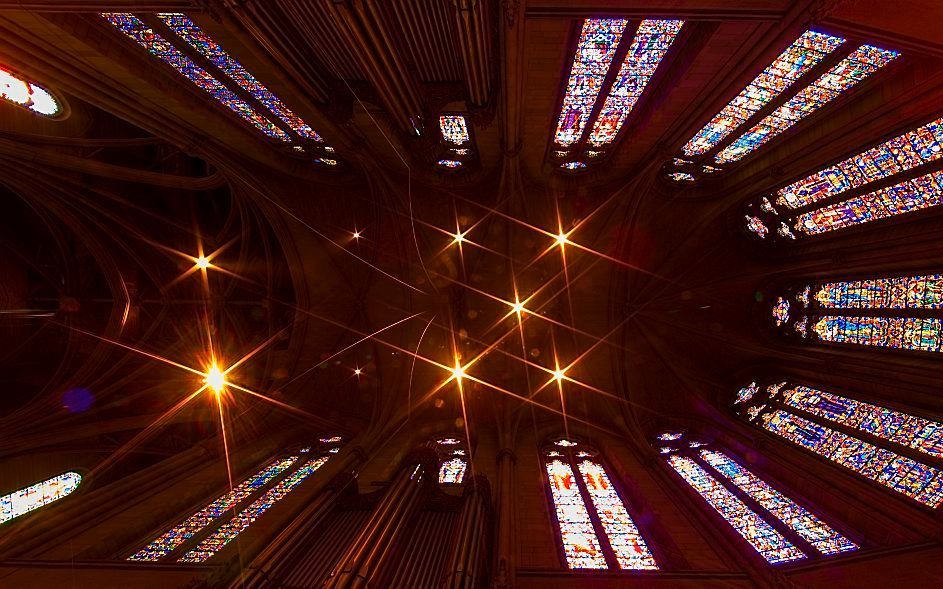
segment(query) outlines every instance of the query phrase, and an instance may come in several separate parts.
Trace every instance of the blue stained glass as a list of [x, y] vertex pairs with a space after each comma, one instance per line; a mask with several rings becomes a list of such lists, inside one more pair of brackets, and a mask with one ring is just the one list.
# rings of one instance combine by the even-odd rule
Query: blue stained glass
[[916, 318], [853, 316], [823, 316], [814, 324], [813, 331], [819, 339], [830, 342], [935, 352], [943, 351], [943, 321], [936, 318]]
[[667, 458], [669, 465], [760, 554], [769, 562], [774, 564], [804, 559], [806, 555], [720, 483], [702, 467], [690, 458], [675, 454]]
[[128, 13], [102, 13], [101, 16], [128, 37], [172, 67], [198, 87], [206, 92], [266, 136], [290, 142], [291, 137], [279, 127], [258, 113], [245, 101], [227, 88], [212, 76], [132, 14]]
[[158, 13], [157, 17], [186, 42], [232, 79], [296, 132], [303, 137], [319, 142], [323, 140], [313, 129], [292, 111], [276, 96], [270, 91], [188, 17], [181, 13]]
[[744, 492], [823, 554], [834, 554], [858, 549], [857, 545], [834, 530], [816, 516], [787, 497], [725, 454], [710, 450], [702, 450], [699, 455], [709, 464]]
[[782, 410], [762, 415], [762, 426], [769, 431], [810, 450], [861, 475], [888, 487], [932, 508], [938, 507], [943, 500], [943, 479], [939, 470], [882, 448], [878, 448], [864, 441]]

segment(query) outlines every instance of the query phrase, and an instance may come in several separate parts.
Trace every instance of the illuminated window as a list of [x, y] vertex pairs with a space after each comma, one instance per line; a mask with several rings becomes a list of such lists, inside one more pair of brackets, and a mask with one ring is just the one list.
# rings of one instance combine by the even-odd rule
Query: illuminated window
[[793, 209], [799, 209], [871, 183], [911, 169], [916, 166], [943, 158], [943, 117], [885, 142], [879, 145], [826, 168], [776, 191], [776, 204]]
[[82, 476], [75, 472], [70, 471], [0, 497], [0, 524], [8, 521], [66, 497], [77, 489], [82, 480]]
[[[554, 139], [556, 157], [568, 157], [572, 153], [578, 153], [587, 146], [586, 157], [597, 158], [604, 154], [600, 149], [610, 146], [616, 138], [681, 29], [684, 21], [649, 19], [640, 22], [631, 41], [622, 37], [630, 22], [626, 19], [586, 19], [583, 23], [559, 113]], [[614, 63], [621, 42], [625, 53], [611, 84], [607, 86], [605, 81]], [[563, 166], [565, 170], [575, 168]]]
[[440, 135], [438, 153], [440, 158], [437, 163], [440, 167], [452, 169], [460, 169], [472, 161], [475, 155], [474, 142], [471, 135], [469, 125], [465, 115], [454, 113], [444, 113], [439, 116], [439, 125]]
[[275, 460], [231, 490], [204, 507], [173, 528], [169, 530], [127, 559], [136, 561], [158, 561], [217, 520], [251, 495], [268, 484], [296, 462], [297, 456], [291, 456]]
[[806, 558], [805, 554], [722, 484], [692, 458], [672, 453], [667, 459], [670, 466], [728, 523], [764, 558], [771, 563], [789, 562]]
[[631, 44], [594, 124], [587, 140], [590, 145], [597, 147], [608, 145], [615, 139], [628, 115], [632, 110], [682, 27], [684, 21], [674, 20], [644, 20], [640, 24]]
[[839, 96], [887, 64], [898, 56], [897, 52], [885, 50], [868, 45], [863, 45], [789, 100], [734, 141], [715, 156], [716, 163], [727, 164], [739, 160], [756, 149]]
[[717, 145], [771, 101], [792, 87], [797, 80], [820, 62], [843, 43], [844, 39], [809, 30], [805, 32], [795, 41], [749, 84], [682, 148], [683, 153], [688, 156], [705, 154]]
[[[772, 564], [795, 561], [818, 555], [825, 556], [858, 549], [856, 544], [838, 532], [809, 510], [752, 472], [726, 453], [708, 448], [709, 444], [698, 440], [687, 441], [677, 440], [659, 449], [671, 467], [744, 539], [765, 559]], [[753, 382], [747, 389], [757, 387]]]
[[342, 438], [338, 437], [322, 438], [317, 446], [308, 446], [299, 450], [298, 454], [275, 459], [228, 491], [223, 494], [156, 538], [127, 559], [131, 561], [167, 562], [171, 561], [196, 563], [207, 560], [321, 467], [338, 451]]
[[34, 83], [22, 79], [4, 68], [0, 68], [0, 97], [14, 104], [25, 108], [37, 114], [47, 117], [53, 117], [61, 113], [61, 108], [56, 98], [46, 89]]
[[157, 17], [188, 44], [206, 58], [249, 93], [259, 102], [301, 136], [316, 141], [322, 141], [321, 137], [306, 123], [286, 106], [283, 102], [262, 84], [237, 61], [232, 57], [188, 17], [181, 13], [158, 13]]
[[[898, 57], [899, 53], [864, 44], [855, 48], [843, 38], [811, 30], [802, 34], [682, 147], [685, 165], [690, 167], [689, 173], [698, 177], [716, 172], [719, 166], [728, 165], [740, 160], [863, 81]], [[761, 223], [753, 223], [750, 229], [760, 237], [765, 237], [765, 232], [756, 230]], [[676, 181], [691, 180], [670, 175]], [[789, 228], [779, 232], [788, 238]]]
[[748, 420], [773, 433], [856, 473], [932, 508], [943, 502], [943, 472], [922, 462], [928, 456], [943, 457], [943, 423], [801, 385], [784, 383], [767, 387], [765, 394], [754, 401], [762, 404], [739, 410]]
[[439, 118], [440, 129], [443, 139], [447, 142], [456, 145], [463, 145], [469, 141], [469, 135], [466, 123], [465, 117], [461, 115], [441, 115]]
[[438, 481], [440, 485], [459, 485], [465, 482], [465, 477], [468, 466], [466, 446], [462, 440], [452, 437], [436, 439], [433, 445], [437, 455], [439, 464]]
[[[782, 334], [789, 336], [797, 335], [806, 339], [834, 343], [936, 352], [943, 352], [943, 274], [877, 278], [849, 281], [828, 282], [807, 286], [794, 292], [787, 292], [784, 298], [791, 301], [800, 310], [782, 322], [775, 320]], [[918, 310], [923, 316], [914, 316]]]
[[323, 456], [310, 460], [278, 483], [206, 538], [195, 547], [178, 559], [179, 562], [197, 563], [206, 561], [235, 538], [240, 533], [247, 528], [270, 508], [290, 493], [328, 461], [329, 457]]
[[553, 503], [564, 556], [568, 569], [580, 569], [652, 570], [659, 568], [604, 467], [590, 450], [582, 448], [579, 443], [563, 439], [554, 444], [559, 450], [544, 451], [544, 460], [550, 496]]

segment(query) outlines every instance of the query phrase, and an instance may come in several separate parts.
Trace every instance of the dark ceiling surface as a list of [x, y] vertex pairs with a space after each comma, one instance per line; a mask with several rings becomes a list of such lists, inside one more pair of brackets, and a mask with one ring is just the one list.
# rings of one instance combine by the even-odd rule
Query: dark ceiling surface
[[[471, 3], [483, 11], [478, 39], [462, 36], [452, 1], [376, 4], [359, 2], [126, 0], [98, 3], [94, 10], [186, 12], [335, 147], [340, 166], [327, 170], [272, 145], [115, 31], [80, 1], [0, 2], [3, 65], [58, 92], [70, 104], [69, 118], [52, 122], [0, 103], [0, 169], [3, 175], [0, 348], [6, 393], [0, 401], [0, 452], [10, 454], [70, 447], [107, 463], [168, 454], [218, 434], [218, 406], [199, 390], [210, 355], [233, 370], [225, 406], [237, 443], [288, 427], [385, 433], [435, 420], [512, 432], [522, 418], [586, 432], [607, 431], [641, 440], [664, 422], [724, 420], [718, 405], [743, 376], [776, 358], [813, 371], [870, 364], [867, 351], [856, 358], [786, 346], [767, 335], [761, 302], [788, 277], [824, 277], [838, 265], [850, 273], [892, 268], [902, 252], [939, 257], [933, 244], [913, 245], [939, 225], [935, 217], [914, 222], [906, 237], [882, 229], [780, 250], [759, 247], [742, 236], [735, 221], [743, 201], [933, 114], [943, 93], [940, 69], [939, 2], [903, 2], [885, 19], [867, 2], [633, 2], [516, 1]], [[691, 188], [665, 181], [663, 166], [689, 137], [782, 48], [813, 22], [820, 29], [876, 41], [905, 53], [903, 62], [823, 115], [816, 115], [722, 176]], [[566, 175], [551, 165], [547, 155], [580, 19], [594, 14], [683, 17], [690, 30], [606, 161], [585, 174]], [[461, 174], [435, 168], [434, 120], [440, 111], [464, 112], [471, 123], [478, 160]], [[417, 138], [409, 127], [409, 104], [416, 104], [429, 132]], [[896, 360], [925, 375], [934, 369], [925, 359]], [[206, 272], [193, 267], [200, 249], [213, 256]]]

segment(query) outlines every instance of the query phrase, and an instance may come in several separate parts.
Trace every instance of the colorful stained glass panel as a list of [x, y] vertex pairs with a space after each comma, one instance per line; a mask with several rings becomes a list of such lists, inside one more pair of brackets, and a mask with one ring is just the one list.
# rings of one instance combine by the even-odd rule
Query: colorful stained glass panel
[[302, 466], [270, 489], [209, 536], [199, 543], [197, 547], [184, 554], [178, 561], [192, 563], [204, 562], [210, 558], [259, 518], [271, 507], [285, 497], [328, 461], [328, 457], [320, 457], [308, 461]]
[[800, 208], [907, 170], [921, 164], [937, 160], [943, 156], [943, 117], [915, 129], [804, 178], [777, 191], [777, 203], [793, 209]]
[[437, 481], [441, 484], [462, 484], [467, 466], [465, 459], [454, 457], [443, 462], [440, 467]]
[[821, 60], [840, 46], [845, 39], [809, 30], [804, 33], [795, 41], [729, 103], [702, 129], [683, 147], [683, 152], [688, 156], [702, 154], [708, 152], [775, 98], [792, 86], [800, 77], [818, 64]]
[[255, 111], [251, 105], [230, 90], [202, 68], [196, 65], [193, 61], [131, 13], [102, 13], [101, 16], [128, 37], [172, 67], [178, 72], [266, 136], [290, 142], [290, 136], [282, 129]]
[[818, 551], [828, 555], [858, 549], [857, 545], [834, 530], [813, 514], [787, 497], [725, 454], [711, 450], [701, 450], [700, 457], [755, 501], [808, 542]]
[[208, 526], [255, 492], [262, 488], [292, 465], [298, 457], [291, 456], [275, 460], [231, 490], [204, 507], [176, 526], [155, 539], [146, 546], [127, 559], [134, 561], [157, 561], [165, 557], [171, 552]]
[[642, 21], [599, 113], [588, 139], [588, 143], [595, 147], [608, 145], [616, 138], [627, 116], [631, 112], [683, 25], [683, 20], [649, 20]]
[[818, 319], [813, 328], [814, 333], [823, 341], [901, 349], [919, 350], [939, 353], [943, 347], [943, 321], [936, 318], [916, 318], [852, 316], [823, 316]]
[[868, 45], [862, 45], [811, 84], [802, 89], [792, 98], [747, 131], [715, 156], [715, 162], [726, 164], [739, 160], [773, 138], [777, 136], [865, 79], [895, 59], [900, 54]]
[[465, 117], [461, 115], [440, 115], [439, 120], [440, 129], [443, 139], [447, 142], [456, 145], [461, 145], [469, 142], [469, 135]]
[[767, 561], [773, 564], [804, 559], [806, 555], [726, 488], [691, 458], [678, 455], [670, 455], [667, 459], [670, 466]]
[[762, 425], [765, 429], [866, 477], [932, 508], [938, 507], [943, 500], [943, 478], [940, 470], [887, 450], [876, 447], [864, 441], [782, 410], [765, 414], [761, 419]]
[[889, 309], [943, 309], [943, 274], [932, 275], [908, 276], [825, 283], [816, 291], [815, 300], [821, 307], [829, 308], [848, 309], [882, 308]]
[[939, 205], [943, 194], [943, 172], [935, 172], [914, 179], [801, 214], [796, 219], [795, 226], [798, 231], [811, 235], [858, 225], [869, 222], [893, 217]]
[[628, 21], [624, 19], [586, 19], [583, 24], [559, 116], [555, 136], [556, 144], [563, 147], [576, 143], [582, 135], [607, 73], [612, 63], [615, 52]]
[[302, 137], [320, 142], [321, 138], [311, 127], [285, 105], [282, 101], [260, 82], [187, 16], [181, 13], [158, 13], [157, 17], [189, 45], [217, 67]]

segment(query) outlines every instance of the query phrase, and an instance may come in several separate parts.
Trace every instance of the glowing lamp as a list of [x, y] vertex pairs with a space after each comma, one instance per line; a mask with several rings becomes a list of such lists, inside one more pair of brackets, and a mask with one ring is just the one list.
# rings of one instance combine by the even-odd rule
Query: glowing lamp
[[221, 394], [225, 387], [226, 383], [224, 374], [218, 367], [214, 365], [206, 373], [204, 381], [208, 388], [209, 388], [217, 395]]

